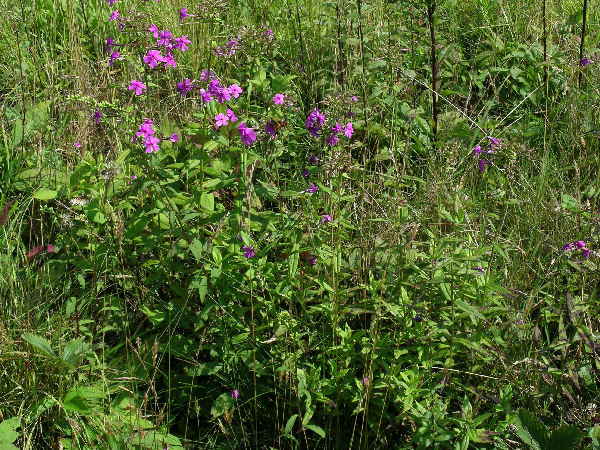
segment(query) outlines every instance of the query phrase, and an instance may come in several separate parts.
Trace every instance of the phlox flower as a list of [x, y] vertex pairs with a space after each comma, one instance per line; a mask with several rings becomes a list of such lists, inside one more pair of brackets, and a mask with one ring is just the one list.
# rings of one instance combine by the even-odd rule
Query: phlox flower
[[178, 134], [174, 133], [169, 137], [169, 140], [173, 143], [174, 143], [178, 142], [179, 138]]
[[491, 165], [491, 162], [482, 159], [478, 161], [478, 167], [480, 172], [482, 172], [485, 170], [485, 166], [487, 165]]
[[190, 80], [188, 79], [190, 78], [185, 78], [185, 80], [177, 83], [177, 89], [180, 93], [182, 97], [185, 97], [188, 91], [192, 90], [192, 85]]
[[154, 136], [150, 135], [151, 136], [147, 136], [147, 138], [143, 145], [145, 146], [145, 149], [146, 153], [158, 152], [159, 148], [159, 144], [160, 140]]
[[338, 143], [339, 139], [334, 133], [326, 138], [326, 143], [330, 145], [332, 147], [336, 145]]
[[111, 36], [110, 35], [106, 42], [106, 45], [107, 53], [111, 53], [111, 47], [114, 43], [114, 38]]
[[76, 141], [75, 143], [74, 141], [74, 145], [76, 148], [80, 148], [82, 147], [82, 143], [78, 141]]
[[159, 36], [159, 31], [155, 24], [151, 24], [148, 30], [150, 32], [154, 34], [152, 35], [156, 38], [160, 37]]
[[230, 110], [232, 109], [228, 109], [227, 108], [226, 113], [228, 117], [231, 122], [235, 122], [237, 121], [237, 117], [235, 115], [234, 111]]
[[319, 223], [319, 225], [321, 225], [325, 223], [330, 223], [332, 222], [332, 218], [331, 215], [325, 214], [320, 216], [322, 217]]
[[168, 30], [164, 30], [159, 33], [157, 44], [157, 45], [161, 46], [162, 45], [167, 45], [169, 44], [172, 37], [172, 33]]
[[143, 62], [149, 65], [149, 67], [153, 68], [157, 66], [159, 62], [166, 62], [166, 58], [162, 56], [161, 52], [158, 50], [149, 50], [146, 55], [143, 59]]
[[143, 136], [144, 138], [148, 138], [147, 137], [155, 134], [155, 130], [153, 128], [153, 121], [150, 119], [146, 119], [143, 124], [139, 127], [137, 133], [136, 131], [136, 136], [139, 137]]
[[353, 134], [354, 130], [353, 129], [353, 124], [350, 122], [346, 124], [345, 128], [344, 133], [347, 138], [351, 138]]
[[586, 67], [587, 65], [591, 63], [591, 61], [587, 58], [583, 58], [581, 61], [581, 63], [582, 67]]
[[167, 53], [165, 64], [165, 67], [169, 67], [169, 66], [174, 68], [176, 67], [176, 63], [172, 54], [171, 53]]
[[100, 125], [101, 119], [103, 116], [99, 108], [97, 108], [95, 112], [93, 117], [96, 123]]
[[184, 35], [183, 37], [177, 38], [174, 39], [175, 43], [173, 46], [174, 49], [179, 49], [183, 52], [187, 50], [188, 48], [188, 44], [191, 44], [191, 40], [188, 39], [188, 36]]
[[284, 95], [279, 93], [277, 95], [276, 93], [272, 99], [272, 100], [275, 105], [282, 105], [284, 102]]
[[113, 21], [118, 19], [119, 15], [120, 15], [118, 10], [114, 10], [116, 11], [113, 11], [109, 19], [109, 21]]
[[250, 146], [256, 139], [256, 135], [253, 128], [247, 127], [244, 121], [239, 124], [238, 129], [240, 133], [242, 142], [247, 146]]
[[266, 125], [265, 128], [265, 132], [271, 136], [271, 139], [275, 138], [276, 134], [276, 130], [274, 122], [271, 120], [269, 120]]
[[255, 256], [254, 246], [249, 246], [245, 245], [242, 247], [244, 251], [245, 249], [244, 257], [248, 258], [249, 259]]
[[215, 116], [215, 124], [217, 128], [221, 128], [219, 127], [224, 126], [228, 125], [229, 119], [227, 115], [223, 113], [220, 113]]
[[490, 151], [493, 151], [495, 147], [499, 146], [501, 144], [502, 140], [491, 136], [487, 136], [487, 137], [490, 141]]
[[233, 389], [235, 390], [232, 390], [231, 394], [231, 398], [236, 399], [239, 397], [239, 391], [237, 389]]
[[337, 122], [336, 121], [334, 125], [331, 129], [332, 132], [336, 134], [339, 133], [340, 133], [343, 131], [343, 127]]
[[209, 103], [212, 101], [212, 97], [210, 93], [205, 90], [206, 89], [201, 88], [199, 91], [203, 104]]
[[316, 193], [318, 190], [318, 186], [311, 182], [310, 182], [308, 187], [305, 192], [312, 194]]
[[315, 106], [314, 110], [309, 113], [306, 120], [306, 127], [309, 132], [313, 137], [317, 137], [320, 129], [324, 122], [325, 118], [324, 114], [322, 114]]
[[243, 92], [241, 87], [237, 84], [235, 83], [231, 85], [230, 85], [228, 89], [229, 93], [235, 98], [238, 98], [242, 92]]
[[135, 80], [131, 80], [131, 83], [128, 89], [131, 91], [135, 91], [135, 95], [141, 95], [146, 88], [146, 85], [140, 81]]
[[119, 53], [119, 52], [115, 50], [110, 56], [110, 60], [109, 65], [112, 66], [113, 66], [115, 60], [121, 60]]
[[351, 97], [351, 102], [354, 102], [352, 103], [358, 102], [358, 97], [355, 95]]
[[215, 73], [211, 70], [205, 69], [201, 72], [200, 79], [200, 81], [206, 81], [215, 77]]
[[187, 14], [187, 7], [186, 9], [185, 7], [180, 10], [180, 17], [179, 21], [181, 25], [183, 21], [183, 20], [190, 15]]
[[117, 0], [105, 0], [106, 3], [108, 3], [110, 4], [108, 5], [112, 7]]

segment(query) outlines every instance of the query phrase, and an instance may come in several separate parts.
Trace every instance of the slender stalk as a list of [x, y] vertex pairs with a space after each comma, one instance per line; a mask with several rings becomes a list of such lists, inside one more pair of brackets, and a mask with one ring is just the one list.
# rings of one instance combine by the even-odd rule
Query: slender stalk
[[542, 17], [543, 35], [542, 39], [543, 47], [543, 57], [544, 67], [543, 65], [544, 73], [544, 82], [546, 89], [546, 94], [547, 96], [548, 84], [548, 77], [547, 64], [546, 66], [547, 60], [547, 33], [546, 10], [546, 0], [542, 0]]
[[428, 18], [430, 34], [431, 54], [432, 85], [432, 91], [433, 109], [432, 113], [433, 125], [433, 145], [434, 151], [437, 147], [438, 116], [437, 93], [437, 70], [438, 72], [436, 53], [436, 45], [434, 21], [435, 11], [436, 5], [434, 0], [430, 0], [428, 6]]
[[[583, 5], [583, 11], [582, 26], [580, 42], [579, 61], [580, 66], [584, 57], [584, 51], [585, 37], [587, 17], [587, 7], [588, 1], [584, 0]], [[578, 81], [578, 86], [581, 87], [582, 79], [582, 73], [580, 70]]]

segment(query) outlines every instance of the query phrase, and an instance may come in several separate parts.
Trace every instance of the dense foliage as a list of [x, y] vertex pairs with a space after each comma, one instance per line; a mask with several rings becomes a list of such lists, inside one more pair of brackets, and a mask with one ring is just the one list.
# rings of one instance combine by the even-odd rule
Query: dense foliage
[[240, 1], [116, 0], [4, 0], [0, 31], [0, 126], [0, 448], [507, 448], [600, 448], [600, 267], [600, 119], [598, 10], [574, 0], [552, 3], [433, 0]]

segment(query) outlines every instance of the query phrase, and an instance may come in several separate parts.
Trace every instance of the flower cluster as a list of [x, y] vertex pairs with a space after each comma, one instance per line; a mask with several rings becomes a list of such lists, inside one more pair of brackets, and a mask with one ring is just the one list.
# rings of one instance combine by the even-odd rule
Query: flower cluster
[[580, 256], [581, 255], [583, 255], [585, 259], [589, 259], [590, 253], [590, 249], [586, 247], [586, 245], [584, 241], [573, 241], [575, 242], [570, 242], [565, 244], [562, 249], [564, 251], [577, 251], [581, 250]]
[[145, 148], [146, 153], [158, 152], [159, 148], [159, 144], [160, 140], [155, 136], [155, 131], [153, 127], [153, 121], [147, 118], [142, 125], [138, 129], [136, 133], [136, 137], [142, 137], [144, 141], [143, 144]]
[[305, 123], [306, 127], [310, 134], [314, 137], [318, 137], [321, 128], [325, 120], [325, 116], [315, 107], [308, 115]]

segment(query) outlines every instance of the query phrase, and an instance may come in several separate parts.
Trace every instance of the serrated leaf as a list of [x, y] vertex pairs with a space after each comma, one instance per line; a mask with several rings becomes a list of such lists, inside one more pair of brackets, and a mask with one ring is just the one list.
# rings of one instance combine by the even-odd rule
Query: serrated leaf
[[27, 333], [23, 334], [23, 339], [29, 343], [37, 350], [43, 354], [52, 358], [56, 358], [56, 354], [55, 354], [47, 340], [39, 336]]
[[517, 433], [524, 443], [532, 447], [537, 450], [543, 450], [547, 449], [548, 439], [548, 432], [546, 428], [537, 418], [527, 411], [523, 409], [520, 409], [517, 416], [515, 424], [517, 428]]
[[19, 433], [15, 430], [21, 426], [19, 417], [12, 417], [14, 418], [7, 419], [0, 423], [0, 449], [5, 450], [9, 450], [16, 449], [18, 448], [12, 444], [19, 438]]
[[84, 342], [84, 338], [81, 337], [68, 342], [65, 346], [61, 359], [66, 363], [74, 367], [83, 357], [90, 347], [88, 343]]
[[551, 434], [548, 446], [548, 450], [569, 450], [578, 448], [580, 442], [583, 438], [584, 434], [574, 427], [565, 425], [556, 430]]

